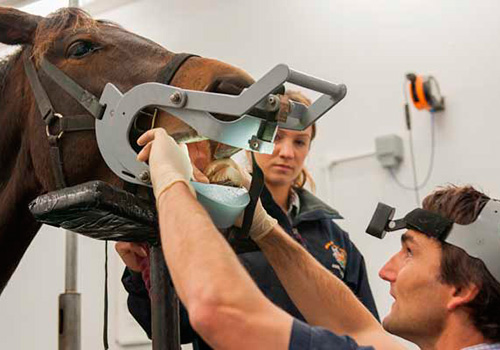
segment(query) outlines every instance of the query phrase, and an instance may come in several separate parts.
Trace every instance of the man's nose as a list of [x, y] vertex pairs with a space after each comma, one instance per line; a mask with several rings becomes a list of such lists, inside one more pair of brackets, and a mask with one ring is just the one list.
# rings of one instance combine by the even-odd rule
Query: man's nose
[[379, 272], [379, 277], [384, 280], [390, 282], [394, 282], [396, 279], [398, 271], [397, 257], [393, 256], [381, 269]]

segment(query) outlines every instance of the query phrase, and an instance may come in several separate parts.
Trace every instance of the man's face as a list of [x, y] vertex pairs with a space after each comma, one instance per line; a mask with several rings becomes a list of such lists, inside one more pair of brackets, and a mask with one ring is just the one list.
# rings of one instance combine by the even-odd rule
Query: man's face
[[274, 151], [271, 155], [255, 153], [255, 157], [258, 164], [265, 174], [266, 182], [272, 185], [290, 185], [300, 173], [304, 165], [305, 158], [309, 152], [312, 132], [312, 126], [302, 131], [298, 131], [279, 129], [276, 134]]
[[438, 242], [416, 231], [409, 230], [402, 237], [402, 249], [392, 257], [379, 272], [379, 277], [391, 283], [390, 294], [395, 300], [389, 313], [383, 321], [384, 328], [391, 333], [417, 343], [423, 338], [430, 339], [434, 334], [438, 335], [444, 327], [447, 314], [447, 304], [453, 293], [453, 287], [443, 284], [439, 279], [442, 250]]

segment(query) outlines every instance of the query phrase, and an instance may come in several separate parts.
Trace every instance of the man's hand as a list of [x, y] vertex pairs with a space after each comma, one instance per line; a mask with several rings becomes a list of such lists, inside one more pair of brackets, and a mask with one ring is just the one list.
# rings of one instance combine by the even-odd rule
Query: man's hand
[[116, 250], [122, 260], [129, 269], [135, 272], [142, 273], [146, 265], [142, 262], [149, 257], [146, 248], [142, 245], [137, 243], [123, 242], [118, 242], [114, 245]]
[[195, 196], [195, 193], [189, 182], [193, 174], [193, 168], [190, 161], [186, 145], [178, 145], [173, 138], [168, 135], [164, 129], [157, 128], [148, 131], [142, 135], [137, 141], [138, 145], [145, 146], [137, 156], [138, 161], [149, 161], [152, 184], [157, 203], [161, 194], [170, 188], [174, 183], [181, 182], [185, 183]]

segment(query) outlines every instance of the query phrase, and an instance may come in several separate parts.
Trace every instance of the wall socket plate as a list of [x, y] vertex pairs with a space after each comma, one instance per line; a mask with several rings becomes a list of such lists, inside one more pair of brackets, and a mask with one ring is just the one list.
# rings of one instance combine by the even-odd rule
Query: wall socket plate
[[404, 159], [404, 152], [403, 141], [401, 137], [395, 134], [390, 134], [377, 137], [375, 140], [376, 156], [379, 161], [383, 167], [388, 168], [397, 168]]

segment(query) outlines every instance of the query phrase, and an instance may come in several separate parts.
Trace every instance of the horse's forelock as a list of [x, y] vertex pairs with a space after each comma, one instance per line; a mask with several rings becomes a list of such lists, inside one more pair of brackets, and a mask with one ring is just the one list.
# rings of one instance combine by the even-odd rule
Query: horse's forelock
[[35, 35], [35, 39], [33, 45], [33, 57], [37, 63], [53, 45], [63, 32], [67, 30], [73, 30], [84, 29], [89, 31], [98, 30], [98, 21], [94, 20], [88, 13], [81, 9], [77, 8], [63, 8], [49, 15], [39, 23]]

